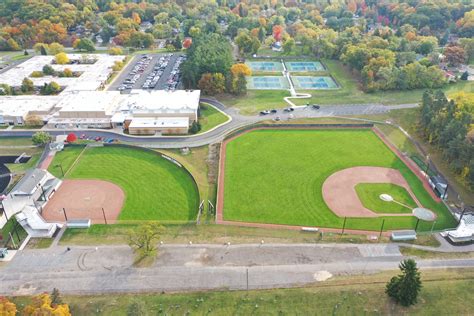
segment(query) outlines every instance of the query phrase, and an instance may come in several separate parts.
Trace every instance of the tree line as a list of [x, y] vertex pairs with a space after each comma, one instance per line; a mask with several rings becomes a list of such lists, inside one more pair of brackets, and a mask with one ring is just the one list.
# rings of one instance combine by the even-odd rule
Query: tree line
[[445, 160], [451, 169], [455, 171], [471, 188], [474, 188], [474, 136], [473, 131], [474, 99], [474, 93], [460, 93], [453, 95], [449, 100], [442, 91], [433, 92], [428, 90], [423, 96], [420, 113], [421, 113], [419, 123], [421, 128], [421, 132], [426, 141], [438, 147], [441, 151]]

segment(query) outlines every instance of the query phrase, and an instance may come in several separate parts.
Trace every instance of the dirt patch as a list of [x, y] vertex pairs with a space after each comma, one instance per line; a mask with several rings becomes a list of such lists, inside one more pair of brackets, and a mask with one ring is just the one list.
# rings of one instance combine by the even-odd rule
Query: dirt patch
[[118, 186], [108, 181], [96, 180], [64, 180], [61, 186], [46, 205], [42, 214], [47, 221], [52, 221], [65, 222], [63, 207], [66, 211], [67, 219], [91, 219], [93, 224], [101, 224], [105, 223], [104, 216], [102, 210], [103, 207], [108, 224], [115, 223], [120, 213], [125, 199], [125, 195], [122, 189]]
[[391, 183], [405, 188], [419, 207], [422, 207], [421, 203], [416, 198], [407, 182], [399, 171], [395, 169], [379, 167], [353, 167], [336, 172], [327, 178], [322, 187], [322, 193], [324, 200], [328, 206], [334, 213], [340, 217], [368, 217], [391, 216], [408, 216], [411, 214], [386, 214], [376, 213], [364, 207], [357, 194], [355, 186], [360, 183]]

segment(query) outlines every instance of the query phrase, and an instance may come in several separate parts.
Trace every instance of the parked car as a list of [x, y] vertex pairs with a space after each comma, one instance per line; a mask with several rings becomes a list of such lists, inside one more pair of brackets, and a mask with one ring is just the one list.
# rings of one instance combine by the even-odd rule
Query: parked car
[[321, 106], [314, 104], [313, 103], [312, 108], [317, 110], [321, 108], [319, 107]]
[[269, 111], [273, 114], [277, 113], [277, 110], [275, 109], [273, 109]]
[[290, 107], [288, 108], [286, 108], [282, 111], [286, 112], [290, 112], [294, 111], [294, 108]]
[[265, 111], [261, 111], [260, 114], [261, 115], [267, 115], [271, 113], [269, 110], [263, 110]]

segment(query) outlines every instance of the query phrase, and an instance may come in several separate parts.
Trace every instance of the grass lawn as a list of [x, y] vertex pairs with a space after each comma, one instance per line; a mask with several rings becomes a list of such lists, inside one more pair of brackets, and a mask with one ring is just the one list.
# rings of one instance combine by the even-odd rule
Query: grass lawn
[[80, 154], [85, 148], [85, 146], [67, 146], [64, 150], [56, 153], [53, 161], [48, 168], [48, 171], [56, 177], [63, 178], [62, 171], [64, 174], [68, 174], [73, 164], [77, 159]]
[[200, 103], [200, 113], [199, 122], [201, 125], [201, 129], [200, 133], [206, 132], [215, 127], [226, 122], [230, 119], [224, 114], [211, 105], [206, 103]]
[[[365, 207], [377, 213], [406, 213], [410, 214], [412, 209], [418, 206], [417, 205], [406, 190], [406, 189], [397, 185], [389, 183], [361, 183], [356, 185], [355, 189], [359, 198], [364, 206]], [[408, 208], [393, 202], [385, 202], [380, 199], [380, 194], [388, 194], [392, 196], [394, 200], [409, 207]]]
[[[126, 199], [119, 220], [149, 220], [172, 221], [185, 221], [194, 220], [197, 212], [199, 196], [196, 186], [188, 173], [171, 162], [150, 151], [123, 147], [108, 147], [87, 148], [81, 157], [77, 164], [75, 164], [66, 177], [72, 179], [96, 179], [107, 180], [120, 186], [125, 191]], [[52, 163], [50, 168], [57, 176], [60, 171], [53, 166], [63, 161], [63, 167], [65, 171], [73, 162], [81, 151], [81, 147], [66, 148], [62, 155], [58, 155]]]
[[[472, 314], [471, 298], [474, 285], [474, 269], [460, 269], [458, 270], [425, 270], [421, 272], [423, 285], [417, 304], [408, 308], [395, 304], [384, 292], [386, 283], [399, 272], [389, 271], [373, 275], [338, 277], [303, 288], [242, 291], [225, 291], [164, 294], [119, 294], [86, 296], [63, 296], [63, 302], [69, 304], [72, 315], [239, 315], [412, 315], [468, 315]], [[29, 304], [31, 297], [16, 297], [12, 300], [19, 306]]]
[[[0, 238], [1, 236], [0, 245], [0, 249], [5, 247], [11, 249], [18, 248], [28, 235], [27, 233], [20, 224], [18, 224], [15, 217], [13, 217], [8, 219], [7, 223], [0, 230]], [[13, 243], [10, 237], [10, 232], [13, 237]], [[9, 240], [8, 244], [5, 243]], [[14, 229], [16, 226], [16, 230]]]
[[32, 146], [33, 144], [31, 138], [32, 137], [0, 137], [0, 146]]
[[[259, 130], [242, 135], [228, 143], [226, 151], [225, 173], [224, 220], [341, 228], [344, 220], [336, 216], [326, 205], [322, 196], [322, 186], [327, 177], [337, 171], [354, 166], [377, 166], [398, 169], [409, 183], [414, 193], [423, 206], [433, 210], [438, 216], [436, 229], [456, 226], [455, 221], [442, 203], [436, 203], [425, 190], [422, 183], [400, 159], [370, 130]], [[367, 218], [351, 218], [347, 220], [346, 228], [376, 230], [380, 229], [381, 221], [385, 219], [385, 230], [413, 228], [417, 220], [410, 216], [397, 217]], [[431, 230], [431, 223], [421, 222], [418, 230]]]
[[248, 90], [247, 94], [246, 96], [238, 97], [231, 95], [222, 95], [218, 96], [218, 100], [224, 103], [225, 105], [235, 107], [240, 109], [240, 113], [246, 115], [255, 114], [262, 110], [272, 108], [283, 108], [289, 105], [282, 99], [291, 94], [285, 90]]

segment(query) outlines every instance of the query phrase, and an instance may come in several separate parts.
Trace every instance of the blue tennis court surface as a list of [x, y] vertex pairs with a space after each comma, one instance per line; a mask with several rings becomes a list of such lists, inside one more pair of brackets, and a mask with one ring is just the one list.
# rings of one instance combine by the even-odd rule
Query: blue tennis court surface
[[276, 90], [289, 89], [289, 84], [286, 78], [282, 76], [258, 76], [254, 77], [247, 77], [247, 89], [266, 90]]
[[250, 67], [252, 71], [275, 72], [281, 71], [283, 70], [283, 66], [280, 62], [266, 61], [252, 61], [250, 62], [246, 62], [246, 64]]
[[285, 62], [286, 68], [287, 66], [288, 71], [301, 72], [320, 71], [324, 71], [325, 69], [323, 65], [319, 62]]
[[322, 77], [300, 76], [292, 76], [291, 78], [293, 82], [295, 89], [300, 90], [323, 89], [334, 89], [339, 87], [334, 80], [330, 77], [326, 76]]

